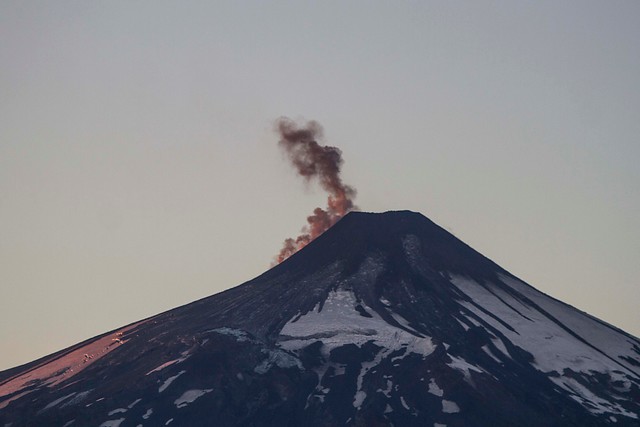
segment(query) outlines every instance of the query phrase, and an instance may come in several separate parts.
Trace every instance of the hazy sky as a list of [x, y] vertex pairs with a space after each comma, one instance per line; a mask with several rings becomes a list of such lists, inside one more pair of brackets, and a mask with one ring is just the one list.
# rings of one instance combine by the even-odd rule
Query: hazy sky
[[272, 122], [281, 115], [320, 121], [325, 128], [326, 142], [344, 150], [344, 180], [358, 189], [357, 203], [366, 211], [418, 210], [517, 276], [543, 291], [640, 336], [640, 37], [640, 1], [564, 1], [266, 2], [66, 1], [0, 1], [0, 343], [0, 370], [24, 363], [97, 334], [240, 284], [267, 269], [285, 237], [296, 235], [313, 208], [326, 202], [323, 193], [299, 181], [278, 149]]

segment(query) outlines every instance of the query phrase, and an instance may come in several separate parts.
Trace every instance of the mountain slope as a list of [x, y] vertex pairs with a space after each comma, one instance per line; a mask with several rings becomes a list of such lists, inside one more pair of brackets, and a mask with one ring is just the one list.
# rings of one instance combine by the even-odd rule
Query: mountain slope
[[194, 425], [316, 425], [553, 426], [640, 425], [640, 340], [548, 296], [522, 282], [420, 214], [404, 211], [379, 214], [351, 213], [297, 254], [255, 279], [237, 287], [87, 341], [33, 363], [0, 374], [0, 424], [81, 426]]

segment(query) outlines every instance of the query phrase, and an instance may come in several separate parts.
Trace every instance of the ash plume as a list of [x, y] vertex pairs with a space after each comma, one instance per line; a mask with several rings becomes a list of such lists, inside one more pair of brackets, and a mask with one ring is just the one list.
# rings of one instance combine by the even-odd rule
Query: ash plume
[[353, 202], [356, 194], [355, 189], [343, 183], [340, 175], [341, 167], [343, 162], [341, 150], [335, 147], [319, 145], [318, 140], [323, 138], [323, 128], [317, 121], [310, 121], [301, 127], [289, 118], [283, 117], [276, 121], [276, 130], [280, 136], [279, 145], [285, 152], [298, 174], [308, 182], [316, 179], [320, 185], [328, 194], [327, 205], [324, 209], [320, 207], [315, 208], [312, 215], [307, 217], [307, 224], [298, 237], [286, 239], [280, 252], [276, 258], [276, 262], [280, 263], [313, 240], [333, 225], [348, 212], [356, 208]]

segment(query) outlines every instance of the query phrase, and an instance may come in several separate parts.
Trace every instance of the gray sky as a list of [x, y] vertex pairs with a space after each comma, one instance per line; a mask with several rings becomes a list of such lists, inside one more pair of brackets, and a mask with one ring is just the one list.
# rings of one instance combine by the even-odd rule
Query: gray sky
[[278, 150], [272, 122], [281, 115], [321, 121], [328, 143], [344, 150], [344, 180], [358, 189], [358, 205], [366, 211], [418, 210], [531, 285], [638, 336], [640, 332], [640, 226], [640, 143], [640, 3], [636, 1], [597, 1], [249, 2], [81, 1], [42, 2], [6, 0], [0, 3], [0, 343], [0, 370], [24, 363], [105, 331], [240, 284], [267, 269], [285, 237], [296, 235], [314, 207], [325, 204], [325, 194], [299, 181]]

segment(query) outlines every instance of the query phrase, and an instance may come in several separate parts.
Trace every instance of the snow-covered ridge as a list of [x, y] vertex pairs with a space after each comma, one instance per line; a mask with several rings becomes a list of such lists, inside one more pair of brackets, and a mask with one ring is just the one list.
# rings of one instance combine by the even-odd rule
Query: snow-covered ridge
[[[602, 353], [607, 355], [628, 370], [634, 372], [640, 380], [640, 354], [637, 350], [640, 346], [640, 342], [621, 333], [616, 329], [576, 309], [569, 309], [570, 307], [563, 303], [547, 296], [519, 280], [500, 274], [500, 280], [504, 283], [513, 288], [529, 299], [567, 328]], [[636, 363], [629, 363], [633, 359]]]
[[[587, 376], [597, 373], [605, 373], [613, 381], [623, 385], [639, 379], [633, 370], [627, 367], [620, 356], [631, 358], [635, 356], [629, 343], [625, 349], [623, 336], [602, 330], [608, 327], [558, 302], [523, 283], [503, 276], [502, 281], [520, 293], [531, 302], [517, 297], [507, 292], [499, 286], [489, 283], [484, 286], [469, 278], [451, 274], [451, 281], [457, 288], [469, 297], [471, 301], [458, 301], [462, 306], [503, 335], [513, 344], [533, 355], [534, 359], [531, 363], [534, 368], [548, 374], [551, 381], [569, 393], [592, 413], [611, 413], [636, 418], [636, 414], [629, 413], [613, 399], [607, 400], [597, 397], [596, 393], [567, 375], [567, 370]], [[625, 390], [620, 390], [622, 398]]]
[[[357, 300], [352, 290], [337, 289], [330, 292], [322, 307], [318, 304], [314, 310], [300, 317], [291, 320], [281, 329], [279, 344], [284, 350], [297, 350], [307, 346], [316, 341], [321, 341], [323, 345], [322, 351], [327, 353], [332, 349], [348, 344], [362, 345], [369, 342], [389, 350], [395, 350], [406, 349], [407, 353], [414, 353], [426, 356], [436, 348], [429, 337], [419, 337], [388, 323], [375, 311], [362, 302]], [[362, 311], [366, 312], [370, 317], [363, 316]]]

